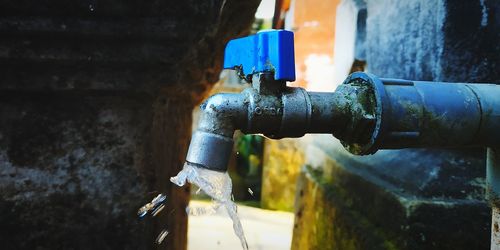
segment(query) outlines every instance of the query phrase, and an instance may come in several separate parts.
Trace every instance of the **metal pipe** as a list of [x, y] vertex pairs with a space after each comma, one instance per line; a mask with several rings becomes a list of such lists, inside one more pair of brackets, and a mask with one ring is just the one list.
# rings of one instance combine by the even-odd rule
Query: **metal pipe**
[[232, 138], [235, 130], [240, 130], [244, 133], [251, 134], [263, 134], [270, 138], [277, 139], [287, 137], [300, 137], [307, 133], [331, 133], [335, 118], [332, 107], [336, 107], [334, 93], [310, 93], [301, 88], [286, 87], [284, 82], [274, 80], [272, 74], [262, 73], [256, 77], [252, 88], [248, 88], [238, 94], [217, 94], [208, 98], [201, 106], [201, 114], [197, 131], [193, 134], [187, 156], [185, 160], [193, 165], [218, 171], [225, 171], [232, 151], [233, 142]]
[[263, 134], [270, 138], [300, 137], [307, 133], [327, 133], [332, 134], [339, 139], [348, 151], [355, 154], [371, 154], [381, 149], [420, 147], [450, 147], [479, 146], [500, 147], [500, 99], [500, 86], [493, 84], [478, 84], [411, 81], [379, 78], [368, 73], [355, 73], [350, 76], [333, 93], [308, 92], [301, 88], [287, 87], [283, 81], [276, 81], [270, 73], [255, 74], [252, 88], [248, 88], [239, 94], [218, 94], [211, 97], [201, 105], [202, 111], [198, 131], [194, 133], [186, 161], [198, 166], [225, 172], [232, 148], [234, 131], [238, 129], [247, 134]]
[[247, 112], [245, 104], [245, 95], [241, 94], [232, 94], [226, 93], [213, 95], [200, 106], [201, 114], [197, 131], [193, 134], [186, 159], [189, 163], [199, 167], [209, 168], [214, 170], [223, 171], [227, 170], [227, 165], [233, 146], [233, 135], [236, 128], [243, 125]]
[[[495, 147], [500, 146], [500, 97], [500, 86], [495, 84], [479, 84], [412, 81], [380, 78], [366, 73], [354, 73], [346, 79], [345, 84], [358, 84], [370, 86], [374, 91], [368, 99], [374, 100], [375, 109], [373, 113], [377, 125], [370, 131], [366, 131], [371, 135], [371, 139], [365, 143], [361, 143], [339, 136], [352, 153], [361, 154], [370, 154], [380, 149], [427, 147], [435, 148], [484, 146]], [[362, 122], [354, 119], [354, 123]], [[364, 133], [358, 129], [357, 133]]]

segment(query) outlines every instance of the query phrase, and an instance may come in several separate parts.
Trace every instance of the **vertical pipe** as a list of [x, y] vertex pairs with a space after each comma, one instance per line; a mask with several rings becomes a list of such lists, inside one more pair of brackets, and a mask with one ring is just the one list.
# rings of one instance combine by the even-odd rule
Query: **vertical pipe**
[[487, 153], [487, 191], [488, 199], [492, 207], [492, 214], [491, 237], [491, 250], [500, 250], [500, 197], [498, 196], [500, 193], [500, 148], [488, 148]]

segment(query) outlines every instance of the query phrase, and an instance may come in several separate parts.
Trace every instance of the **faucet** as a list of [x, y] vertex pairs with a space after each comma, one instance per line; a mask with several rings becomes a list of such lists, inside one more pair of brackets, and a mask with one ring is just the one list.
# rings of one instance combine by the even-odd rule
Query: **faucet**
[[[498, 229], [500, 224], [500, 85], [491, 83], [450, 83], [381, 78], [369, 73], [356, 72], [348, 76], [334, 92], [310, 92], [298, 87], [287, 87], [286, 82], [295, 80], [294, 50], [293, 33], [285, 30], [270, 30], [230, 41], [225, 48], [224, 68], [237, 70], [238, 75], [253, 85], [238, 94], [226, 93], [213, 95], [201, 105], [201, 115], [197, 131], [193, 134], [186, 159], [189, 164], [216, 171], [226, 171], [233, 144], [232, 138], [236, 129], [248, 134], [262, 134], [271, 139], [300, 137], [307, 133], [328, 133], [339, 139], [346, 150], [357, 155], [374, 154], [378, 149], [487, 147], [487, 172], [488, 198], [493, 208], [492, 227]], [[500, 249], [500, 231], [492, 230], [492, 249]]]
[[[369, 131], [374, 129], [377, 123], [375, 110], [372, 102], [375, 101], [372, 88], [368, 85], [358, 84], [345, 84], [334, 93], [308, 92], [302, 88], [286, 86], [286, 81], [295, 81], [293, 50], [293, 32], [280, 30], [263, 32], [256, 35], [230, 41], [226, 48], [224, 67], [238, 70], [239, 75], [253, 84], [238, 94], [230, 93], [216, 94], [207, 99], [201, 106], [201, 114], [197, 131], [193, 134], [186, 161], [191, 164], [200, 167], [218, 171], [226, 171], [233, 144], [232, 138], [236, 129], [248, 134], [263, 134], [269, 138], [278, 139], [286, 137], [300, 137], [307, 133], [333, 133], [339, 138], [344, 138], [356, 145], [366, 144], [370, 139]], [[362, 134], [356, 131], [362, 129]]]
[[239, 93], [228, 93], [216, 94], [207, 99], [200, 107], [202, 111], [197, 131], [193, 134], [186, 161], [192, 165], [218, 171], [226, 171], [233, 144], [232, 136], [237, 129], [246, 134], [262, 134], [271, 139], [300, 137], [307, 133], [328, 133], [336, 137], [350, 153], [360, 155], [373, 154], [379, 149], [390, 149], [416, 147], [441, 147], [479, 146], [500, 147], [500, 86], [495, 84], [480, 84], [429, 82], [379, 78], [369, 73], [357, 72], [352, 74], [333, 92], [311, 92], [299, 87], [287, 87], [286, 82], [295, 80], [294, 61], [293, 32], [283, 30], [272, 30], [258, 33], [254, 35], [233, 40], [228, 43], [225, 51], [224, 68], [238, 70], [239, 75], [253, 85]]

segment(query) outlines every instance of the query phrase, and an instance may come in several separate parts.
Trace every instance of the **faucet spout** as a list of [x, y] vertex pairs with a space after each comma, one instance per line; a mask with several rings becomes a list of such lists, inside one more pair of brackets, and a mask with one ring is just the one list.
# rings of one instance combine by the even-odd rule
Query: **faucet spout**
[[193, 134], [186, 159], [187, 163], [195, 166], [218, 171], [223, 171], [227, 170], [227, 165], [233, 146], [233, 135], [235, 130], [242, 125], [245, 119], [247, 111], [243, 94], [224, 93], [214, 95], [209, 98], [200, 106], [201, 114], [197, 131]]

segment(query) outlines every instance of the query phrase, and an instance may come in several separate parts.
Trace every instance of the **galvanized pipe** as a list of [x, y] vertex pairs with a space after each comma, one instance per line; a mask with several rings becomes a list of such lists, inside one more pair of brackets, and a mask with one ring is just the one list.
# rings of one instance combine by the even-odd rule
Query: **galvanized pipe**
[[225, 171], [232, 151], [233, 142], [232, 137], [236, 129], [248, 134], [263, 134], [267, 137], [277, 139], [287, 137], [300, 137], [307, 133], [331, 133], [334, 122], [335, 100], [335, 93], [310, 93], [301, 88], [286, 87], [284, 82], [274, 81], [271, 74], [261, 74], [254, 81], [254, 85], [238, 94], [217, 94], [208, 98], [201, 106], [201, 114], [197, 131], [193, 134], [187, 156], [186, 161], [197, 166], [219, 171]]
[[201, 106], [202, 113], [198, 130], [193, 136], [188, 154], [187, 161], [199, 166], [222, 171], [226, 170], [233, 143], [232, 138], [234, 131], [238, 129], [247, 134], [262, 134], [274, 139], [289, 137], [300, 137], [307, 133], [327, 133], [332, 134], [339, 139], [349, 152], [356, 154], [371, 154], [380, 149], [427, 147], [450, 147], [479, 146], [500, 147], [500, 100], [500, 86], [495, 84], [479, 84], [412, 81], [380, 78], [366, 73], [353, 73], [333, 93], [308, 92], [301, 88], [287, 87], [284, 82], [274, 80], [272, 74], [262, 73], [253, 78], [253, 88], [248, 88], [239, 94], [218, 94], [211, 97]]
[[233, 94], [226, 93], [213, 95], [200, 106], [201, 114], [197, 130], [192, 136], [186, 159], [189, 163], [200, 167], [209, 168], [222, 171], [226, 170], [229, 157], [233, 147], [233, 135], [236, 128], [246, 121], [245, 117], [247, 112], [242, 94]]
[[[500, 86], [495, 84], [480, 84], [413, 81], [378, 78], [372, 75], [364, 73], [354, 73], [346, 80], [345, 84], [353, 84], [368, 85], [373, 89], [372, 98], [375, 108], [372, 112], [376, 119], [376, 125], [372, 131], [368, 131], [372, 138], [364, 143], [340, 137], [348, 148], [356, 148], [351, 153], [362, 154], [370, 154], [379, 149], [411, 148], [420, 147], [434, 148], [486, 146], [493, 147], [500, 147], [500, 98]], [[352, 121], [357, 124], [361, 121]]]

